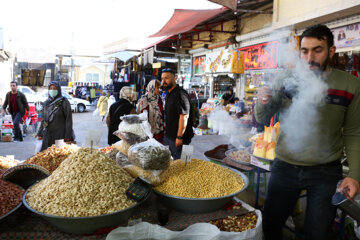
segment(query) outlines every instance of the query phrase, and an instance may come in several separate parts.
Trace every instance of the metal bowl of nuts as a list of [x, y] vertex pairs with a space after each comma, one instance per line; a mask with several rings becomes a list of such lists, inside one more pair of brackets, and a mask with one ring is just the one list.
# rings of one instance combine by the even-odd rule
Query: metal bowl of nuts
[[244, 150], [236, 150], [233, 149], [226, 151], [225, 154], [230, 160], [236, 163], [239, 163], [245, 165], [252, 166], [250, 162], [250, 155]]
[[26, 196], [31, 188], [29, 188], [25, 193], [23, 197], [23, 203], [26, 208], [32, 212], [40, 216], [57, 228], [62, 231], [67, 233], [76, 234], [91, 234], [101, 229], [111, 227], [115, 227], [119, 225], [126, 224], [136, 208], [148, 198], [148, 196], [144, 198], [141, 202], [137, 203], [132, 206], [117, 212], [95, 216], [83, 217], [66, 217], [53, 215], [39, 212], [34, 209], [30, 206], [26, 200]]
[[[199, 173], [200, 177], [195, 176], [187, 182], [187, 179], [180, 177], [177, 184], [177, 180], [171, 179], [170, 180], [175, 192], [170, 193], [158, 186], [153, 189], [153, 190], [161, 202], [166, 206], [180, 212], [189, 213], [205, 213], [215, 211], [219, 209], [227, 203], [234, 197], [246, 189], [249, 183], [247, 176], [241, 172], [232, 168], [225, 166], [220, 166], [216, 164], [206, 161], [205, 171], [213, 172], [213, 174], [208, 174], [200, 171], [195, 165], [194, 170]], [[221, 192], [227, 188], [231, 190], [234, 180], [227, 181], [226, 178], [218, 178], [217, 173], [223, 170], [219, 168], [224, 168], [227, 174], [231, 174], [236, 178], [241, 179], [241, 185], [237, 186], [235, 191], [225, 192], [222, 196]], [[179, 190], [181, 184], [189, 186], [190, 190], [190, 194], [196, 192], [203, 192], [204, 194], [197, 196], [207, 196], [205, 197], [183, 197], [192, 195], [188, 195], [178, 196], [182, 195]], [[210, 197], [209, 192], [219, 190], [221, 196]], [[208, 186], [204, 186], [205, 181], [209, 183]], [[186, 165], [192, 164], [193, 160], [189, 163]], [[199, 188], [193, 191], [190, 189]], [[213, 165], [216, 165], [215, 169]], [[184, 166], [185, 168], [190, 166]]]
[[22, 203], [21, 199], [25, 191], [23, 188], [13, 183], [7, 181], [1, 180], [0, 181], [0, 193], [1, 191], [0, 198], [0, 220], [1, 220], [5, 218], [14, 212], [19, 208], [21, 207]]

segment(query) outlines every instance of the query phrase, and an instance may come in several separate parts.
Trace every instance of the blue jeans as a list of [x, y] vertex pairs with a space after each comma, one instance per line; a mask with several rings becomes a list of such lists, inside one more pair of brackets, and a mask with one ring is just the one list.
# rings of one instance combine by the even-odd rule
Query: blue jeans
[[168, 145], [171, 152], [171, 156], [172, 156], [174, 160], [180, 159], [181, 158], [182, 146], [182, 145], [178, 147], [176, 147], [176, 142], [170, 139], [165, 135], [164, 138], [164, 145]]
[[15, 135], [14, 138], [15, 140], [19, 140], [22, 141], [23, 139], [22, 133], [20, 127], [20, 123], [22, 119], [21, 113], [19, 112], [15, 112], [17, 113], [13, 113], [12, 116], [14, 128]]
[[302, 189], [306, 189], [307, 199], [307, 205], [304, 229], [307, 240], [326, 240], [331, 239], [332, 231], [331, 226], [336, 214], [336, 207], [331, 204], [332, 195], [335, 193], [337, 183], [342, 177], [342, 168], [340, 162], [331, 162], [333, 163], [309, 167], [296, 166], [276, 159], [273, 165], [269, 183], [268, 190], [264, 207], [263, 220], [263, 229], [266, 240], [282, 240], [281, 231], [287, 219], [291, 214], [296, 204]]

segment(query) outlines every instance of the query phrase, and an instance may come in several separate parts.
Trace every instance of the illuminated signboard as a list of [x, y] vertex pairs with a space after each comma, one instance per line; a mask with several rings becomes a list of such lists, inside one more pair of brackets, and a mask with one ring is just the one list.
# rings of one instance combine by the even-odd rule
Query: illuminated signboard
[[260, 69], [277, 68], [278, 66], [278, 56], [279, 42], [277, 41], [271, 41], [273, 42], [269, 42], [251, 46], [238, 49], [244, 53], [244, 56], [245, 70], [256, 69]]
[[206, 58], [205, 56], [201, 56], [199, 57], [194, 57], [193, 60], [194, 74], [198, 75], [199, 74], [203, 74], [205, 72], [206, 66]]

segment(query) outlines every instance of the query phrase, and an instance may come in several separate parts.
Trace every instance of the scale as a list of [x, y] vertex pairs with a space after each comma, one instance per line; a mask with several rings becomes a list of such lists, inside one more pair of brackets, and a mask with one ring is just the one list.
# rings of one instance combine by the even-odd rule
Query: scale
[[140, 177], [137, 177], [130, 185], [126, 192], [125, 192], [128, 197], [136, 201], [136, 202], [140, 202], [149, 195], [152, 189], [152, 185], [149, 182], [144, 179]]

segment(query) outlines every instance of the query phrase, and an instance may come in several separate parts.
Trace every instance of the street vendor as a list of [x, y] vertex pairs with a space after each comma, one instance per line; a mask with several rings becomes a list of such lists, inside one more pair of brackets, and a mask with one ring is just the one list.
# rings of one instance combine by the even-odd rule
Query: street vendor
[[[349, 198], [354, 198], [360, 191], [359, 183], [360, 177], [359, 147], [360, 143], [360, 84], [359, 80], [347, 73], [336, 69], [330, 68], [328, 64], [334, 55], [336, 50], [333, 34], [329, 28], [323, 25], [315, 25], [306, 29], [300, 37], [300, 58], [306, 62], [309, 70], [325, 82], [328, 86], [328, 92], [321, 105], [314, 108], [318, 117], [317, 121], [310, 127], [315, 131], [320, 133], [318, 138], [309, 138], [304, 147], [299, 153], [294, 154], [289, 147], [289, 143], [284, 140], [289, 133], [281, 128], [276, 147], [276, 158], [273, 165], [264, 207], [263, 224], [265, 239], [272, 239], [277, 240], [281, 239], [281, 232], [285, 222], [292, 212], [299, 197], [301, 190], [305, 189], [307, 194], [307, 208], [304, 228], [305, 234], [305, 239], [331, 239], [332, 233], [331, 228], [336, 212], [336, 207], [331, 204], [331, 199], [336, 190], [338, 181], [342, 179], [342, 166], [341, 161], [344, 145], [350, 170], [348, 176], [344, 178], [338, 190], [345, 190]], [[280, 123], [283, 119], [281, 113], [290, 108], [294, 103], [293, 98], [280, 91], [271, 91], [270, 87], [264, 86], [258, 90], [258, 101], [255, 107], [255, 114], [257, 122], [266, 123], [275, 113], [280, 112]], [[274, 82], [282, 80], [278, 78]]]

